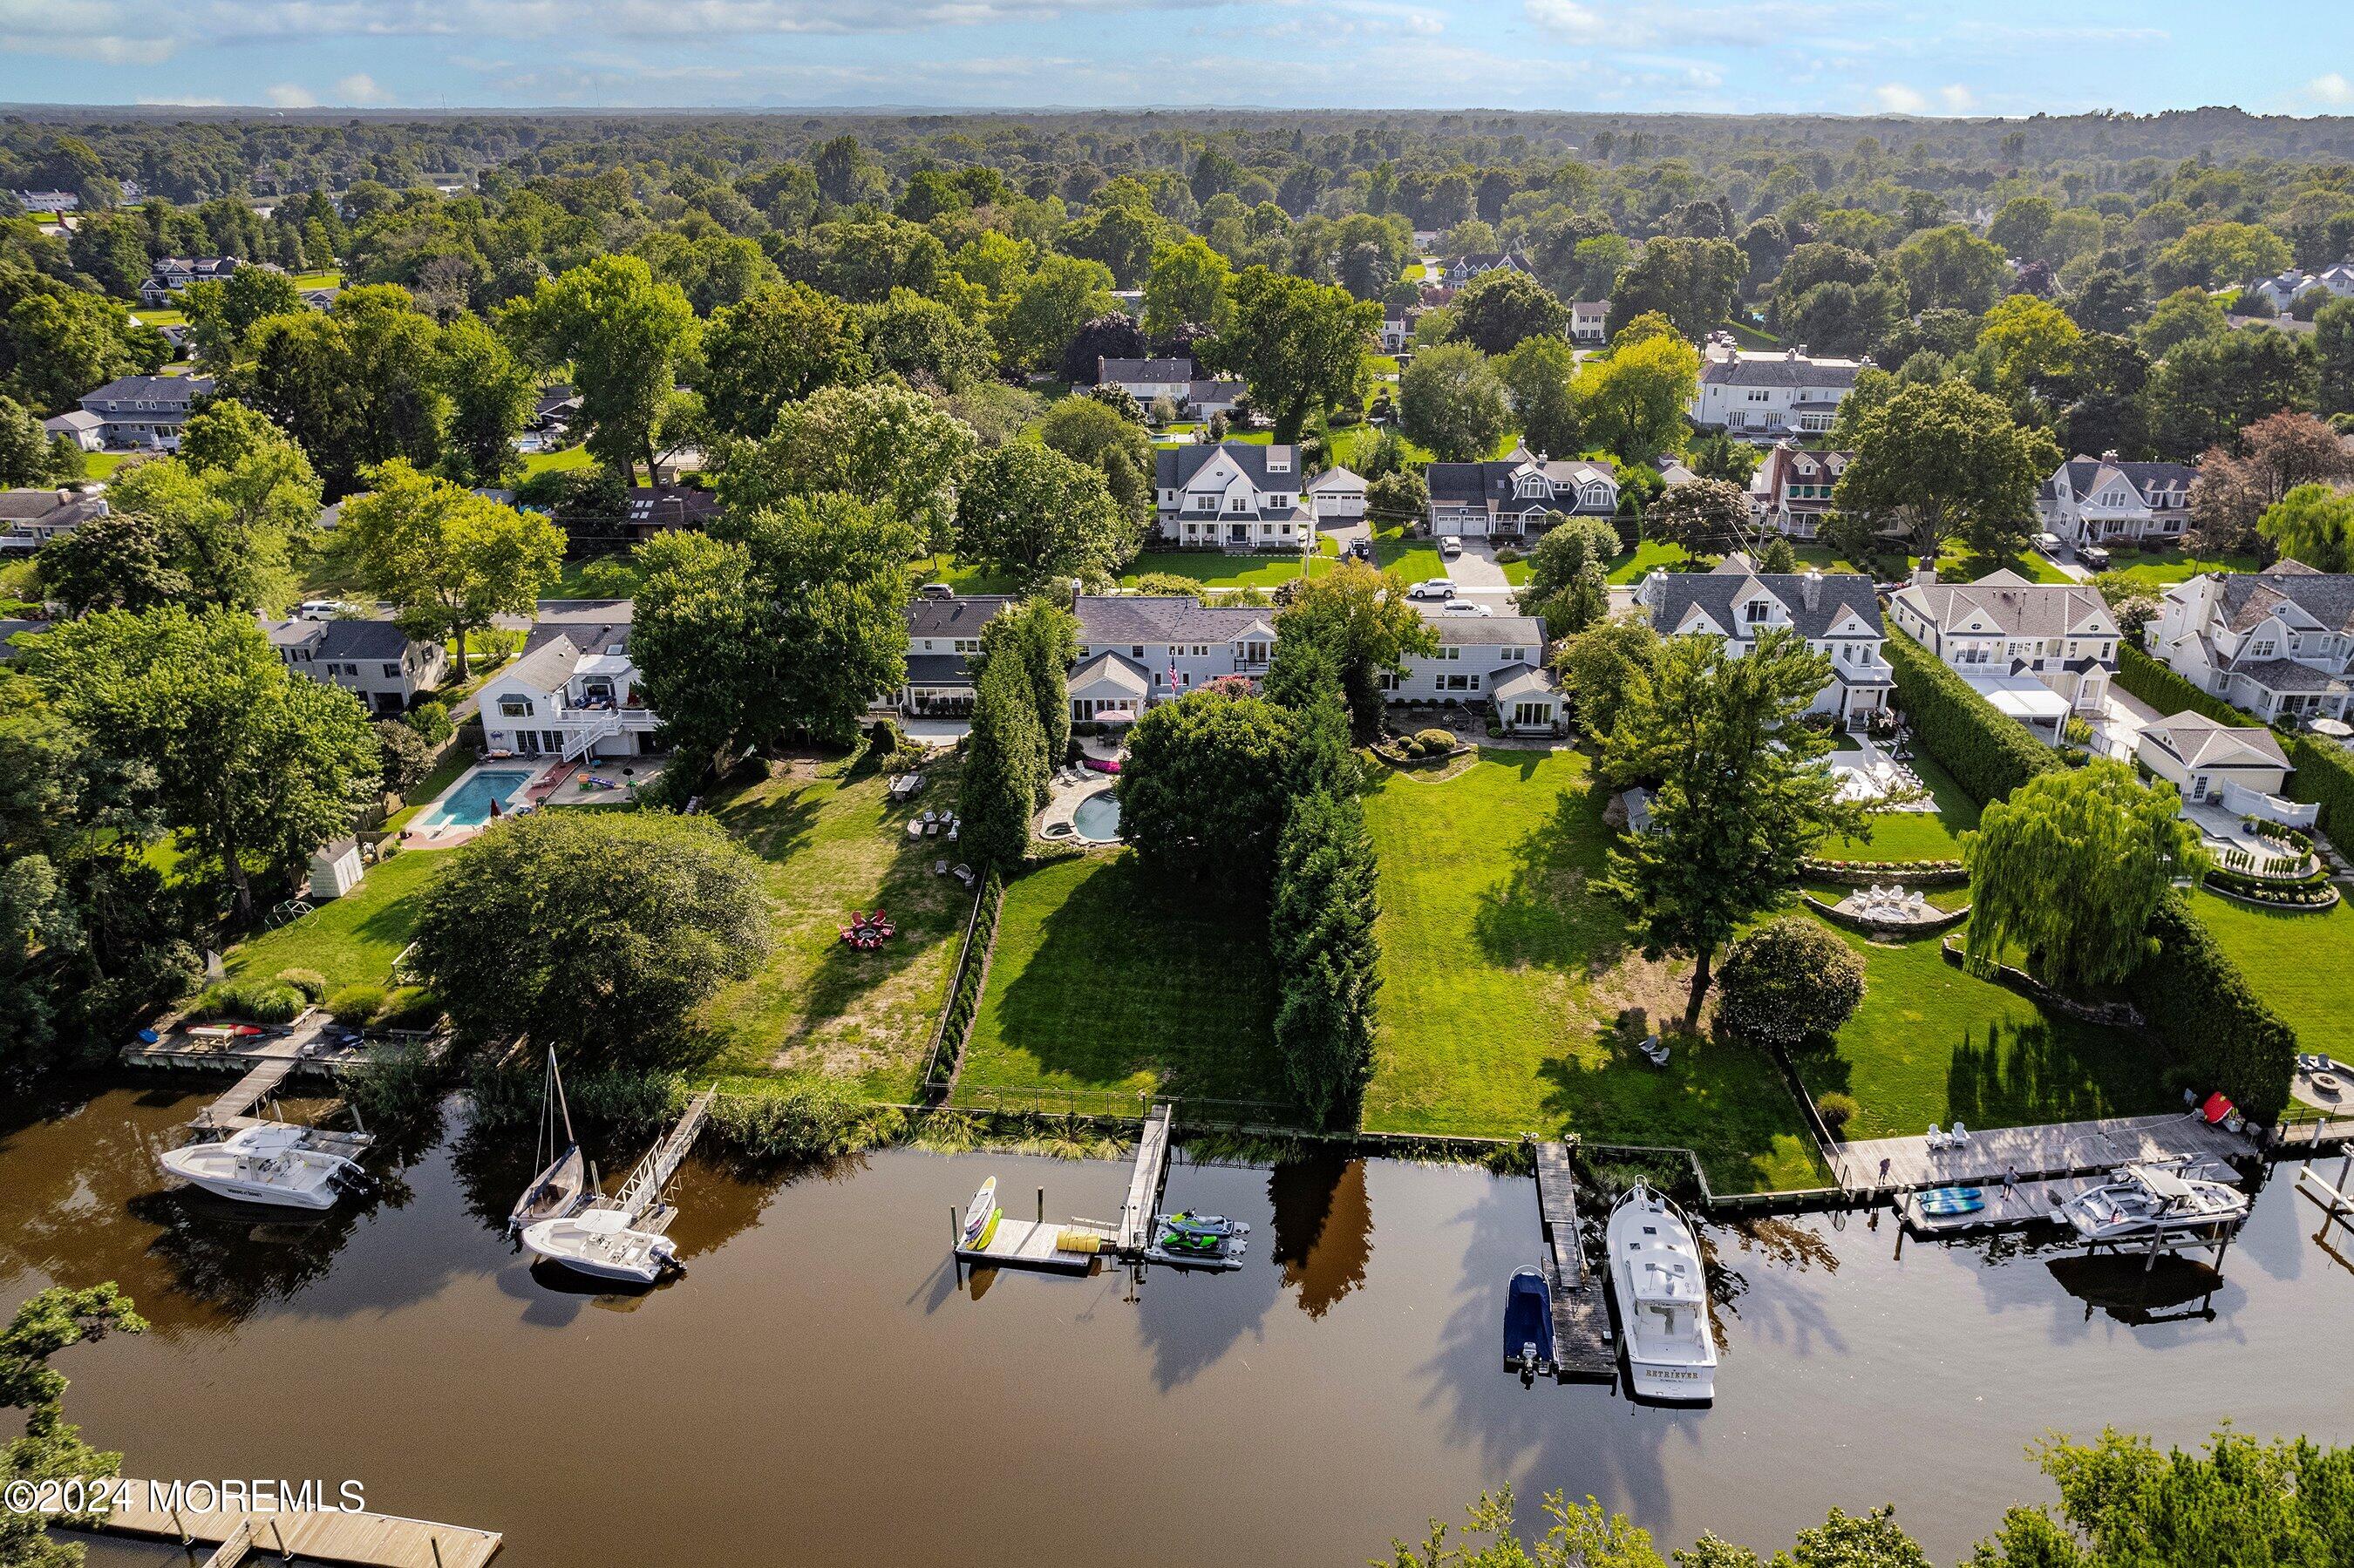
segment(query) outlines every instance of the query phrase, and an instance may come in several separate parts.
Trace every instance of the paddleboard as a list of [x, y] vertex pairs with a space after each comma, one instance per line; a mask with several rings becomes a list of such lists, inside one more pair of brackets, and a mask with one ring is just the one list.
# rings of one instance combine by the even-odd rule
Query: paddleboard
[[966, 1212], [962, 1233], [962, 1245], [970, 1249], [984, 1245], [988, 1234], [993, 1231], [997, 1211], [994, 1204], [997, 1180], [992, 1176], [986, 1180], [977, 1191]]

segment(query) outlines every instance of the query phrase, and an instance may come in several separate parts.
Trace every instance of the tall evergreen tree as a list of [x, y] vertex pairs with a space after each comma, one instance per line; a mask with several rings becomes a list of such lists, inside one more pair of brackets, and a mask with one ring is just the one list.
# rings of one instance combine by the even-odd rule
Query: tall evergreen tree
[[979, 677], [959, 801], [960, 839], [981, 865], [1009, 874], [1017, 869], [1027, 852], [1031, 820], [1049, 769], [1044, 735], [1037, 717], [1034, 692], [1020, 658], [989, 660]]

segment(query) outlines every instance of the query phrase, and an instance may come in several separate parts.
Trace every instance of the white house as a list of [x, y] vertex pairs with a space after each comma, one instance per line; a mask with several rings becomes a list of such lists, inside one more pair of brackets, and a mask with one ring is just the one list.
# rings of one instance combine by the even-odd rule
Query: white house
[[374, 713], [390, 715], [405, 712], [421, 694], [442, 685], [448, 670], [448, 654], [440, 641], [412, 640], [393, 621], [356, 619], [263, 622], [270, 642], [289, 669], [314, 681], [353, 693]]
[[1367, 481], [1346, 467], [1335, 467], [1315, 477], [1305, 489], [1307, 503], [1319, 525], [1342, 524], [1363, 518], [1367, 506]]
[[109, 515], [110, 506], [103, 495], [93, 490], [64, 487], [54, 489], [11, 489], [0, 493], [0, 552], [32, 552], [54, 538], [72, 533], [82, 523]]
[[1606, 342], [1607, 333], [1606, 327], [1609, 304], [1607, 301], [1582, 301], [1570, 303], [1569, 335], [1573, 343], [1582, 346], [1598, 346]]
[[1073, 607], [1080, 626], [1077, 658], [1068, 683], [1074, 719], [1088, 719], [1114, 711], [1135, 712], [1223, 677], [1236, 676], [1256, 680], [1266, 673], [1276, 640], [1270, 611], [1252, 607], [1205, 607], [1189, 596], [1078, 596]]
[[2261, 300], [2274, 313], [2288, 311], [2296, 299], [2318, 288], [2338, 298], [2354, 296], [2354, 261], [2346, 261], [2312, 273], [2294, 268], [2250, 285], [2243, 292], [2242, 309], [2252, 300]]
[[1520, 446], [1501, 461], [1461, 463], [1434, 462], [1426, 466], [1430, 529], [1435, 535], [1464, 537], [1520, 536], [1545, 528], [1552, 514], [1614, 516], [1620, 493], [1614, 471], [1606, 464], [1579, 460], [1554, 460]]
[[2344, 717], [2354, 685], [2349, 679], [2349, 659], [2354, 659], [2354, 575], [2317, 573], [2293, 560], [2284, 560], [2258, 574], [2211, 574], [2168, 587], [2162, 609], [2148, 636], [2153, 654], [2200, 689], [2271, 722]]
[[1929, 567], [1891, 598], [1889, 615], [1894, 625], [1954, 669], [1998, 707], [2024, 724], [2050, 745], [2061, 743], [2069, 716], [2101, 712], [2117, 663], [2118, 628], [2100, 593], [2085, 584], [2033, 584], [2011, 571], [1998, 571], [1969, 584], [1937, 583]]
[[1195, 378], [1179, 402], [1185, 417], [1193, 420], [1206, 421], [1218, 413], [1233, 415], [1246, 390], [1246, 384], [1239, 378]]
[[1383, 354], [1394, 355], [1404, 351], [1411, 338], [1412, 323], [1405, 314], [1385, 315], [1379, 330], [1379, 344]]
[[16, 190], [11, 193], [27, 213], [48, 214], [53, 216], [79, 210], [81, 199], [77, 193], [55, 190]]
[[543, 618], [528, 636], [523, 655], [484, 683], [478, 696], [489, 749], [528, 757], [624, 758], [658, 751], [659, 716], [647, 707], [639, 690], [640, 675], [628, 653], [628, 603], [624, 601], [606, 612], [620, 611], [620, 619], [606, 622], [572, 618]]
[[1850, 452], [1805, 449], [1787, 438], [1769, 450], [1752, 475], [1748, 495], [1753, 514], [1761, 525], [1796, 540], [1815, 539], [1822, 522], [1832, 512], [1832, 491], [1853, 454]]
[[1119, 387], [1143, 406], [1163, 397], [1180, 403], [1186, 401], [1196, 376], [1194, 363], [1190, 357], [1119, 359], [1098, 356], [1097, 364], [1097, 385]]
[[1710, 636], [1723, 639], [1734, 652], [1745, 654], [1769, 629], [1791, 630], [1831, 661], [1831, 673], [1808, 712], [1827, 715], [1844, 728], [1863, 730], [1887, 704], [1893, 674], [1883, 655], [1884, 632], [1872, 582], [1865, 575], [1851, 573], [1763, 574], [1753, 571], [1745, 556], [1735, 554], [1707, 574], [1652, 571], [1637, 589], [1636, 604], [1663, 636]]
[[2038, 490], [2038, 509], [2047, 530], [2073, 545], [2106, 546], [2122, 540], [2179, 542], [2188, 520], [2190, 490], [2197, 471], [2189, 465], [2176, 462], [2121, 461], [2113, 450], [2095, 459], [2080, 455], [2063, 463]]
[[1182, 547], [1220, 548], [1230, 553], [1284, 555], [1298, 553], [1313, 545], [1316, 515], [1310, 506], [1297, 446], [1230, 441], [1211, 445], [1191, 443], [1160, 449], [1156, 454], [1157, 526], [1161, 538]]
[[96, 451], [102, 450], [104, 420], [101, 416], [83, 408], [77, 408], [44, 420], [43, 430], [52, 438], [60, 435], [68, 436], [81, 451]]
[[1438, 639], [1435, 654], [1406, 656], [1403, 673], [1380, 675], [1379, 683], [1390, 703], [1451, 703], [1475, 706], [1494, 705], [1500, 722], [1513, 733], [1552, 733], [1565, 714], [1559, 689], [1543, 667], [1544, 640], [1543, 622], [1534, 617], [1449, 615], [1426, 608], [1422, 611]]
[[2290, 803], [2280, 797], [2290, 765], [2277, 740], [2264, 726], [2229, 726], [2201, 714], [2187, 711], [2146, 724], [2137, 736], [2137, 757], [2153, 774], [2176, 785], [2187, 806], [2213, 802], [2234, 816], [2256, 816], [2301, 827], [2317, 815], [2317, 806]]
[[1829, 431], [1840, 402], [1853, 390], [1859, 372], [1872, 362], [1807, 355], [1803, 346], [1782, 351], [1751, 352], [1721, 341], [1705, 347], [1698, 388], [1688, 411], [1692, 423], [1704, 429], [1723, 429], [1737, 437], [1763, 440]]

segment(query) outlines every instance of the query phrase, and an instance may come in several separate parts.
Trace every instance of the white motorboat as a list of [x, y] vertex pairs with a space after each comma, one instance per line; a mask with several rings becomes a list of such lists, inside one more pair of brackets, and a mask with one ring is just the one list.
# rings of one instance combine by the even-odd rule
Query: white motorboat
[[1640, 1181], [1612, 1209], [1606, 1233], [1611, 1278], [1617, 1294], [1631, 1392], [1640, 1398], [1681, 1403], [1712, 1401], [1718, 1354], [1712, 1337], [1703, 1266], [1696, 1234], [1679, 1207]]
[[521, 1234], [522, 1245], [532, 1254], [583, 1274], [650, 1286], [680, 1267], [672, 1240], [662, 1234], [631, 1228], [630, 1217], [622, 1209], [592, 1207], [570, 1215], [548, 1219], [527, 1225]]
[[280, 1122], [243, 1128], [224, 1140], [194, 1144], [163, 1152], [158, 1160], [165, 1171], [213, 1194], [235, 1200], [312, 1210], [330, 1209], [344, 1192], [366, 1186], [367, 1179], [361, 1168], [349, 1159], [310, 1145], [306, 1128]]
[[2151, 1164], [2126, 1166], [2111, 1180], [2062, 1203], [2059, 1213], [2084, 1242], [2108, 1244], [2162, 1241], [2182, 1235], [2233, 1229], [2247, 1216], [2251, 1204], [2246, 1193], [2226, 1182], [2190, 1175], [2181, 1169]]

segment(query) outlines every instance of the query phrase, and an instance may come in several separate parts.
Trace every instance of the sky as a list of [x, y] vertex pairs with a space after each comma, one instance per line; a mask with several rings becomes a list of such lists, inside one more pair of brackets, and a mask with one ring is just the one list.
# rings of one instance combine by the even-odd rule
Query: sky
[[2229, 104], [2263, 113], [2354, 113], [2354, 12], [2309, 3], [2078, 0], [1729, 0], [1722, 5], [1603, 0], [0, 0], [0, 102], [344, 107], [991, 107], [1217, 106], [2015, 115]]

